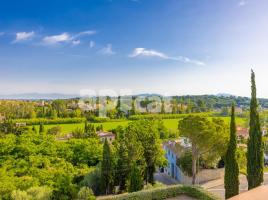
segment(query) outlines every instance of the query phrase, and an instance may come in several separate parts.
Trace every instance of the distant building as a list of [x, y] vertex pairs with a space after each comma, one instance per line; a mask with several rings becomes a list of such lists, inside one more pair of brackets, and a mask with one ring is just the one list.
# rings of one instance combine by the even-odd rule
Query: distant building
[[[249, 137], [249, 129], [247, 128], [241, 127], [237, 127], [237, 134], [238, 138], [248, 139]], [[262, 127], [261, 129], [262, 133], [263, 136], [267, 134], [267, 129], [266, 127]]]
[[14, 125], [17, 127], [25, 127], [26, 126], [26, 122], [18, 122]]
[[240, 127], [241, 126], [237, 127], [237, 137], [241, 139], [248, 139], [249, 137], [249, 132], [248, 128]]
[[4, 121], [6, 119], [4, 115], [0, 113], [0, 122]]
[[115, 140], [115, 134], [114, 134], [111, 132], [97, 131], [97, 134], [101, 141], [104, 142], [106, 138], [108, 142], [113, 142], [111, 141]]

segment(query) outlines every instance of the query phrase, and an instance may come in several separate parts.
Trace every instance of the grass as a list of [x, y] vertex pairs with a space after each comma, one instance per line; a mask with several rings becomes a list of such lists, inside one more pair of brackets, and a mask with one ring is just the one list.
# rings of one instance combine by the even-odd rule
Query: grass
[[[45, 125], [45, 128], [46, 130], [56, 126], [60, 126], [63, 134], [69, 133], [76, 129], [77, 128], [84, 128], [84, 123], [78, 123], [74, 124], [62, 124], [54, 125], [56, 124], [50, 125]], [[108, 131], [115, 128], [120, 125], [124, 127], [126, 127], [130, 121], [116, 121], [114, 122], [107, 122], [97, 123], [93, 123], [95, 127], [102, 125], [105, 131]], [[171, 131], [177, 131], [179, 119], [163, 119], [164, 125]], [[242, 126], [245, 124], [245, 119], [236, 117], [236, 121], [237, 125]], [[229, 123], [230, 119], [229, 117], [219, 117], [222, 119], [227, 123]], [[40, 126], [36, 125], [36, 129], [37, 128]]]

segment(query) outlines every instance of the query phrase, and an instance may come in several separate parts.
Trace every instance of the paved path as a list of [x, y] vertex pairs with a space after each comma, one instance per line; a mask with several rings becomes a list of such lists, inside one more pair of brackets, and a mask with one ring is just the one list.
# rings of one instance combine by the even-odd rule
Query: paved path
[[178, 182], [166, 174], [164, 173], [155, 173], [154, 177], [156, 181], [160, 182], [166, 185], [171, 185], [178, 184]]
[[[219, 197], [223, 199], [224, 199], [225, 193], [224, 184], [224, 180], [222, 179], [218, 179], [220, 180], [212, 181], [211, 181], [202, 185], [205, 189], [213, 193]], [[247, 179], [245, 175], [240, 175], [239, 180], [240, 180], [240, 184], [239, 188], [241, 194], [242, 193], [248, 190], [248, 188]], [[268, 185], [268, 173], [265, 173], [264, 176], [264, 185]]]
[[197, 200], [197, 199], [190, 197], [189, 197], [185, 195], [180, 195], [180, 196], [172, 198], [165, 199], [168, 200]]

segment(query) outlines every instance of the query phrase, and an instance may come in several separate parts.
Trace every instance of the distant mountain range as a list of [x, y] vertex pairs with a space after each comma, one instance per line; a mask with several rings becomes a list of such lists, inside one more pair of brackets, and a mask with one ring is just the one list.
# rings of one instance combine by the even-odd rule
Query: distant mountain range
[[67, 99], [79, 97], [79, 95], [71, 94], [52, 93], [23, 93], [21, 94], [16, 94], [4, 95], [0, 95], [0, 99], [21, 99], [25, 100], [42, 99]]

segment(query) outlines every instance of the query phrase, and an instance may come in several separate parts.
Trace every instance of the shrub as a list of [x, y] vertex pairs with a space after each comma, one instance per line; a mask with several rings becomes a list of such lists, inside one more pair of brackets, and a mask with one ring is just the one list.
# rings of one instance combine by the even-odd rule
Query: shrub
[[33, 119], [16, 119], [12, 121], [15, 123], [21, 123], [23, 122], [27, 124], [28, 125], [32, 125], [47, 124], [45, 125], [52, 124], [68, 124], [79, 123], [83, 123], [85, 120], [85, 118], [60, 118], [54, 119], [40, 118], [37, 118]]
[[[190, 114], [142, 114], [144, 115], [140, 114], [142, 115], [133, 115], [129, 117], [129, 120], [133, 120], [148, 119], [177, 119], [182, 118], [189, 115]], [[209, 116], [213, 113], [193, 113], [190, 115], [196, 115]]]
[[157, 188], [149, 190], [145, 190], [137, 192], [126, 194], [101, 198], [103, 200], [141, 200], [139, 199], [146, 200], [161, 200], [173, 197], [179, 196], [184, 194], [185, 195], [201, 200], [219, 200], [219, 198], [211, 194], [200, 187], [194, 186], [179, 185], [176, 185], [172, 186]]
[[56, 135], [60, 134], [61, 132], [62, 131], [60, 126], [57, 126], [53, 127], [49, 129], [48, 128], [47, 134]]

